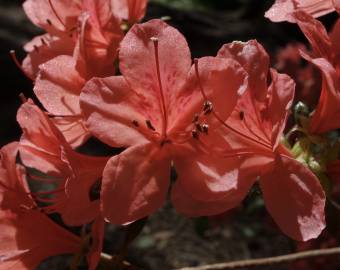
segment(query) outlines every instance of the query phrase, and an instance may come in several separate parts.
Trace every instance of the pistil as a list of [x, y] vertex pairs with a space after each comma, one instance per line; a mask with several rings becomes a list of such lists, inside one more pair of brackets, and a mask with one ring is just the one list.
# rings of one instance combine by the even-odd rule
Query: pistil
[[156, 67], [157, 77], [160, 95], [161, 101], [161, 108], [163, 120], [162, 127], [162, 132], [161, 134], [162, 140], [163, 142], [166, 138], [166, 135], [168, 118], [166, 108], [164, 95], [162, 83], [161, 79], [159, 62], [158, 43], [159, 43], [158, 38], [154, 37], [152, 37], [151, 40], [153, 42], [154, 48], [155, 57]]

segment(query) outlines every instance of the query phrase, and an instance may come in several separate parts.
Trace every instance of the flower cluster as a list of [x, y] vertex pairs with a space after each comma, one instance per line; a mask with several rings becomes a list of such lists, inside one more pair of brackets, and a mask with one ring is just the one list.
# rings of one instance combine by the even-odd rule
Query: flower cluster
[[[295, 80], [270, 67], [270, 59], [264, 48], [255, 40], [244, 42], [236, 41], [222, 46], [215, 56], [192, 59], [188, 44], [180, 32], [163, 21], [155, 19], [139, 24], [145, 13], [146, 0], [26, 0], [23, 5], [26, 14], [33, 23], [45, 30], [46, 34], [36, 37], [24, 47], [28, 54], [21, 65], [25, 74], [34, 81], [34, 92], [42, 106], [24, 98], [17, 114], [17, 120], [23, 131], [20, 141], [4, 146], [1, 150], [0, 183], [0, 269], [33, 269], [46, 257], [66, 253], [76, 253], [87, 257], [89, 269], [95, 269], [100, 258], [105, 222], [116, 224], [128, 224], [150, 215], [162, 206], [168, 196], [178, 212], [190, 217], [216, 215], [238, 206], [256, 182], [260, 185], [267, 210], [282, 231], [295, 240], [306, 241], [317, 237], [325, 227], [324, 209], [326, 197], [322, 181], [327, 177], [340, 178], [337, 141], [328, 139], [340, 125], [340, 111], [338, 35], [340, 24], [336, 24], [329, 36], [321, 23], [313, 18], [339, 9], [338, 1], [278, 1], [265, 15], [274, 21], [286, 20], [297, 23], [311, 44], [311, 51], [293, 50], [321, 71], [320, 96], [314, 111], [310, 114], [296, 105], [294, 111], [295, 125], [290, 128], [287, 122], [294, 104]], [[92, 136], [110, 146], [126, 148], [120, 154], [110, 157], [89, 156], [78, 152], [76, 148]], [[89, 234], [75, 235], [53, 222], [49, 216], [58, 213], [67, 226], [88, 226], [90, 230]], [[177, 180], [170, 181], [170, 170], [176, 170]], [[33, 187], [47, 184], [50, 190], [38, 190]], [[308, 92], [312, 87], [298, 86]]]

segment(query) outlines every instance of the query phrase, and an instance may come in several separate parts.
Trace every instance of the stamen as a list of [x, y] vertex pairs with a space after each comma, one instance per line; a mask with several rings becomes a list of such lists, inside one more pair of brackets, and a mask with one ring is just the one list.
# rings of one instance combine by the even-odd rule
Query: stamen
[[208, 135], [208, 133], [209, 125], [207, 124], [203, 124], [202, 127], [203, 132], [207, 135]]
[[52, 25], [52, 23], [50, 19], [46, 19], [46, 21], [51, 27]]
[[150, 120], [146, 119], [148, 120], [145, 120], [147, 128], [148, 128], [154, 131], [156, 130], [152, 124]]
[[35, 45], [33, 46], [35, 51], [38, 53], [39, 53], [39, 48]]
[[[52, 0], [48, 0], [50, 6], [53, 12], [58, 20], [65, 28], [66, 30], [66, 25], [64, 23], [61, 19], [57, 12], [56, 11], [53, 4], [52, 5]], [[45, 20], [48, 22], [49, 19]], [[50, 26], [52, 23], [50, 24], [49, 22]]]
[[132, 123], [135, 127], [139, 127], [139, 124], [137, 120], [133, 120]]
[[20, 99], [23, 104], [27, 102], [27, 99], [23, 93], [20, 93], [19, 96]]
[[213, 108], [213, 106], [211, 102], [207, 100], [206, 100], [203, 105], [203, 111], [205, 115], [210, 114], [212, 112]]
[[161, 136], [165, 138], [166, 136], [167, 124], [168, 120], [167, 117], [167, 113], [165, 104], [165, 100], [163, 90], [161, 79], [159, 63], [158, 46], [158, 38], [156, 37], [152, 37], [149, 39], [153, 42], [154, 48], [155, 58], [156, 64], [156, 68], [158, 83], [161, 99], [161, 107], [163, 118], [162, 132]]
[[197, 130], [193, 130], [192, 129], [191, 134], [194, 139], [199, 139], [199, 134]]
[[203, 129], [200, 123], [196, 122], [195, 125], [196, 128], [198, 130], [196, 131], [203, 132]]
[[23, 69], [16, 56], [15, 50], [11, 50], [10, 53], [10, 55], [13, 61], [19, 70], [29, 79], [33, 81], [34, 79]]
[[[218, 114], [213, 110], [210, 111], [213, 115], [220, 123], [231, 131], [244, 138], [248, 140], [252, 141], [265, 147], [266, 148], [270, 149], [272, 152], [272, 148], [271, 145], [261, 141], [259, 141], [248, 136], [230, 126], [224, 121], [220, 118]], [[194, 63], [195, 71], [198, 82], [199, 88], [203, 97], [204, 97], [205, 101], [204, 107], [209, 105], [210, 101], [208, 101], [207, 96], [202, 86], [199, 74], [198, 65], [198, 59], [194, 59]]]

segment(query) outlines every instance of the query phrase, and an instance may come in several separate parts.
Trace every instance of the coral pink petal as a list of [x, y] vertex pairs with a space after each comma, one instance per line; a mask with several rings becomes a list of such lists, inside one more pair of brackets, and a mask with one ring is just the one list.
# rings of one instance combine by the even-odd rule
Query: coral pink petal
[[154, 126], [158, 115], [153, 114], [152, 106], [148, 100], [143, 99], [131, 90], [125, 80], [122, 76], [115, 76], [102, 79], [96, 78], [89, 81], [83, 89], [80, 98], [81, 102], [81, 106], [84, 116], [87, 121], [87, 126], [94, 136], [106, 143], [112, 146], [127, 146], [145, 142], [144, 132], [149, 132], [146, 126], [146, 120], [149, 119]]
[[335, 55], [335, 63], [340, 63], [340, 50], [339, 52], [340, 44], [340, 20], [338, 19], [334, 25], [330, 33], [329, 34], [330, 39], [332, 43], [332, 48], [333, 52]]
[[32, 205], [33, 203], [32, 199], [27, 196], [27, 192], [30, 192], [26, 180], [26, 172], [23, 166], [16, 164], [16, 160], [18, 152], [18, 148], [19, 144], [17, 142], [13, 142], [2, 147], [0, 151], [1, 160], [0, 163], [0, 209], [10, 209], [13, 211], [20, 211], [20, 205]]
[[48, 118], [47, 115], [29, 100], [20, 107], [17, 114], [17, 120], [23, 131], [22, 137], [20, 141], [20, 155], [23, 162], [26, 166], [38, 169], [42, 172], [53, 175], [59, 175], [61, 171], [67, 170], [67, 164], [61, 160], [61, 144], [65, 148], [67, 144], [64, 138], [60, 132], [52, 123]]
[[274, 22], [280, 22], [284, 21], [295, 22], [295, 18], [291, 15], [294, 11], [298, 10], [302, 10], [309, 14], [310, 14], [314, 17], [318, 17], [329, 13], [335, 10], [332, 1], [333, 0], [276, 0], [272, 7], [265, 13], [265, 17], [269, 19]]
[[295, 90], [295, 83], [289, 76], [285, 74], [281, 74], [277, 73], [275, 69], [271, 69], [271, 73], [272, 81], [270, 86], [268, 90], [269, 101], [267, 110], [262, 114], [264, 125], [270, 126], [270, 130], [266, 133], [271, 136], [271, 144], [274, 150], [278, 145], [282, 136], [283, 131], [286, 125], [286, 122], [293, 102]]
[[93, 157], [80, 154], [74, 152], [68, 153], [64, 153], [65, 157], [69, 163], [74, 175], [69, 177], [65, 185], [65, 194], [60, 194], [66, 198], [59, 198], [65, 200], [66, 207], [61, 208], [59, 211], [63, 218], [63, 220], [67, 225], [76, 226], [91, 222], [99, 215], [99, 199], [100, 187], [103, 170], [109, 158], [107, 157]]
[[270, 173], [263, 175], [260, 180], [260, 184], [267, 209], [277, 224], [283, 232], [292, 238], [298, 241], [306, 241], [318, 237], [321, 232], [325, 227], [325, 218], [324, 214], [325, 200], [325, 195], [321, 186], [317, 178], [308, 168], [291, 158], [284, 156], [277, 156], [275, 169]]
[[339, 106], [340, 102], [339, 81], [338, 77], [337, 72], [331, 64], [327, 60], [322, 58], [316, 59], [310, 59], [310, 61], [320, 69], [323, 75], [323, 79], [322, 86], [321, 95], [316, 109], [312, 116], [311, 124], [310, 128], [313, 133], [321, 133], [336, 129], [340, 127], [340, 123], [334, 119], [339, 119], [340, 115], [340, 110]]
[[217, 200], [205, 201], [200, 201], [193, 198], [191, 191], [187, 191], [181, 184], [183, 182], [176, 182], [172, 188], [171, 199], [172, 203], [178, 212], [190, 217], [207, 216], [219, 214], [238, 206], [242, 201], [245, 197], [251, 187], [250, 183], [239, 188], [237, 191], [231, 192], [226, 196]]
[[30, 210], [26, 213], [22, 213], [18, 215], [6, 211], [0, 210], [0, 227], [1, 231], [0, 242], [0, 261], [2, 261], [0, 265], [0, 270], [14, 269], [23, 270], [30, 269], [34, 269], [45, 259], [49, 257], [64, 254], [70, 254], [79, 252], [82, 244], [80, 238], [67, 231], [52, 221], [46, 216], [38, 211]]
[[80, 114], [79, 101], [79, 96], [82, 88], [85, 83], [84, 77], [75, 70], [75, 61], [72, 56], [61, 55], [41, 65], [40, 66], [40, 71], [35, 84], [34, 91], [40, 101], [47, 110], [49, 112], [56, 115], [75, 115]]
[[25, 169], [20, 165], [16, 165], [17, 143], [13, 143], [6, 146], [1, 149], [0, 184], [0, 228], [1, 232], [0, 237], [0, 270], [11, 269], [35, 269], [38, 264], [45, 259], [51, 256], [62, 254], [79, 252], [82, 244], [80, 238], [67, 231], [53, 222], [44, 214], [39, 211], [34, 209], [36, 205], [32, 198], [28, 194], [29, 190], [25, 178]]
[[39, 65], [44, 63], [50, 60], [59, 55], [72, 55], [75, 44], [71, 37], [66, 37], [60, 38], [47, 34], [35, 37], [29, 42], [25, 44], [24, 49], [28, 54], [23, 61], [22, 66], [25, 71], [29, 75], [34, 78], [37, 76], [39, 69]]
[[70, 144], [72, 148], [77, 148], [89, 139], [91, 135], [86, 126], [83, 120], [83, 116], [66, 116], [64, 117], [59, 117], [51, 118], [51, 121], [55, 124], [65, 137], [66, 141]]
[[147, 4], [147, 0], [111, 0], [111, 1], [113, 12], [116, 17], [129, 22], [130, 25], [139, 21], [144, 17], [146, 9]]
[[338, 0], [333, 0], [332, 3], [333, 1], [333, 5], [337, 12], [340, 13], [340, 1]]
[[[133, 26], [122, 41], [120, 47], [119, 59], [120, 61], [120, 70], [132, 89], [154, 106], [154, 113], [161, 115], [163, 110], [162, 102], [166, 111], [176, 105], [176, 100], [178, 95], [186, 81], [187, 76], [191, 66], [191, 60], [190, 51], [186, 41], [182, 34], [172, 27], [160, 20], [155, 19], [142, 24], [137, 24]], [[158, 61], [156, 58], [156, 50], [158, 55]], [[158, 78], [157, 65], [159, 73]]]
[[217, 201], [231, 194], [236, 193], [240, 185], [240, 181], [247, 181], [245, 180], [241, 179], [239, 169], [243, 160], [237, 157], [228, 159], [226, 158], [215, 157], [212, 155], [200, 155], [192, 153], [192, 156], [184, 157], [179, 157], [174, 159], [174, 164], [178, 177], [177, 181], [179, 182], [181, 187], [194, 199], [201, 201]]
[[[29, 101], [22, 105], [18, 112], [18, 120], [25, 133], [20, 142], [20, 155], [24, 164], [27, 166], [32, 167], [50, 175], [57, 177], [58, 183], [58, 188], [65, 189], [65, 192], [59, 192], [54, 195], [55, 203], [51, 205], [50, 209], [61, 214], [65, 223], [69, 225], [80, 225], [91, 221], [99, 214], [99, 198], [92, 199], [90, 195], [91, 190], [101, 179], [103, 170], [108, 158], [104, 157], [92, 157], [76, 153], [67, 143], [62, 135], [45, 114], [36, 106]], [[30, 122], [33, 121], [34, 125]]]
[[[42, 28], [48, 32], [52, 34], [60, 34], [75, 27], [77, 23], [77, 18], [81, 12], [81, 4], [80, 0], [71, 0], [73, 1], [65, 0], [26, 0], [23, 4], [24, 11], [30, 20], [36, 25]], [[52, 3], [51, 7], [50, 1]]]
[[266, 96], [267, 84], [267, 79], [269, 67], [269, 56], [261, 45], [255, 40], [251, 40], [247, 42], [243, 42], [237, 41], [227, 44], [223, 45], [218, 52], [217, 56], [227, 59], [232, 58], [238, 62], [247, 72], [249, 76], [248, 80], [249, 82], [248, 86], [251, 90], [255, 98], [260, 101], [264, 100]]
[[313, 49], [313, 51], [316, 57], [324, 57], [328, 59], [332, 59], [332, 46], [331, 41], [323, 24], [308, 14], [302, 11], [294, 12], [294, 16], [299, 26], [310, 43]]
[[129, 9], [128, 12], [129, 12], [128, 16], [128, 20], [130, 24], [132, 24], [139, 21], [144, 17], [146, 10], [147, 4], [147, 0], [127, 0], [128, 5]]
[[83, 3], [83, 7], [85, 11], [79, 19], [81, 31], [77, 43], [75, 51], [75, 56], [77, 59], [77, 69], [80, 70], [84, 67], [86, 70], [87, 78], [94, 77], [105, 77], [114, 75], [114, 62], [116, 59], [118, 46], [123, 37], [123, 33], [118, 20], [113, 16], [109, 0], [85, 0]]
[[158, 145], [148, 144], [140, 144], [142, 145], [132, 146], [119, 155], [111, 158], [104, 169], [101, 196], [103, 213], [105, 218], [112, 223], [117, 224], [124, 224], [146, 217], [154, 212], [163, 205], [169, 185], [170, 169], [170, 161], [167, 157], [166, 151], [164, 147], [160, 149]]

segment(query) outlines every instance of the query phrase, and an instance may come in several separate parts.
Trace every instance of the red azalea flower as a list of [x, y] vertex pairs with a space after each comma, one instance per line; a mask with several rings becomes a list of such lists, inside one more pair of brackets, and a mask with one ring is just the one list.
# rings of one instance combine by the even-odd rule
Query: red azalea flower
[[35, 78], [38, 72], [39, 65], [59, 55], [72, 55], [77, 40], [73, 34], [77, 27], [77, 21], [82, 9], [82, 5], [81, 0], [73, 0], [69, 1], [63, 0], [59, 1], [51, 0], [26, 0], [23, 5], [24, 10], [29, 19], [36, 25], [46, 31], [48, 33], [41, 36], [36, 37], [23, 48], [28, 52], [28, 56], [23, 60], [23, 68], [30, 77]]
[[60, 55], [72, 55], [75, 49], [76, 59], [81, 60], [76, 66], [81, 70], [86, 69], [86, 75], [92, 74], [92, 76], [108, 76], [113, 74], [113, 64], [116, 54], [116, 50], [123, 35], [120, 25], [126, 18], [132, 24], [142, 19], [145, 13], [147, 1], [143, 0], [109, 1], [110, 0], [86, 0], [82, 1], [78, 0], [65, 1], [47, 0], [26, 0], [23, 5], [24, 10], [29, 19], [37, 26], [45, 30], [48, 34], [36, 37], [24, 47], [28, 54], [23, 63], [23, 68], [29, 77], [35, 78], [39, 70], [39, 65]]
[[1, 232], [0, 237], [0, 270], [15, 269], [21, 270], [28, 269], [36, 269], [39, 263], [48, 257], [61, 254], [76, 253], [80, 251], [82, 244], [81, 239], [56, 224], [44, 214], [38, 210], [34, 200], [28, 195], [29, 191], [26, 182], [24, 168], [16, 163], [18, 143], [12, 143], [3, 147], [0, 152], [1, 156], [0, 177], [0, 228]]
[[[267, 88], [267, 78], [269, 58], [263, 48], [255, 41], [250, 41], [246, 43], [236, 42], [223, 46], [217, 56], [228, 61], [231, 57], [239, 62], [249, 74], [249, 88], [240, 99], [233, 113], [224, 125], [224, 130], [218, 129], [211, 135], [216, 137], [215, 142], [219, 143], [216, 150], [223, 154], [223, 149], [227, 149], [225, 156], [229, 155], [231, 149], [240, 155], [248, 157], [245, 161], [241, 160], [240, 171], [240, 181], [244, 185], [243, 189], [248, 190], [258, 177], [267, 209], [281, 230], [293, 239], [305, 241], [317, 237], [325, 226], [324, 208], [325, 204], [325, 195], [318, 180], [308, 168], [292, 158], [289, 152], [279, 143], [294, 96], [294, 83], [287, 75], [279, 74], [271, 69], [271, 85]], [[211, 206], [223, 206], [224, 200], [216, 198], [216, 202], [211, 201]], [[229, 203], [230, 196], [223, 199]], [[244, 195], [237, 198], [240, 203]], [[184, 195], [180, 200], [185, 201]], [[235, 160], [235, 157], [229, 158]]]
[[[68, 9], [60, 4], [54, 5], [54, 0], [46, 0], [46, 9], [55, 15], [55, 19], [60, 23], [65, 21], [63, 27], [64, 31], [62, 36], [54, 38], [57, 40], [52, 44], [48, 45], [42, 43], [43, 48], [34, 50], [23, 63], [35, 67], [40, 63], [38, 76], [37, 76], [34, 89], [36, 95], [48, 112], [55, 116], [54, 122], [63, 133], [69, 143], [74, 147], [79, 146], [91, 136], [83, 123], [81, 113], [79, 107], [79, 96], [81, 89], [87, 80], [95, 76], [108, 76], [114, 74], [114, 64], [117, 48], [123, 36], [119, 21], [114, 15], [109, 1], [105, 0], [86, 0], [80, 4], [74, 1], [72, 8], [74, 9], [73, 16], [62, 18], [57, 15], [60, 13], [64, 14], [62, 8]], [[31, 1], [27, 1], [24, 6], [29, 10], [36, 8], [37, 2]], [[63, 45], [64, 43], [68, 53], [60, 51], [54, 44]], [[76, 33], [73, 38], [65, 34], [70, 28], [72, 33]], [[48, 15], [38, 13], [38, 22]], [[65, 42], [70, 39], [73, 42]]]
[[335, 9], [339, 11], [340, 9], [340, 0], [276, 0], [272, 7], [265, 13], [265, 17], [269, 19], [274, 22], [279, 22], [283, 21], [296, 22], [295, 18], [291, 14], [298, 10], [302, 10], [310, 14], [314, 17], [318, 17], [329, 13], [334, 11]]
[[[100, 140], [112, 146], [130, 146], [126, 151], [110, 159], [104, 170], [101, 197], [104, 216], [111, 222], [121, 224], [134, 221], [152, 213], [163, 204], [169, 185], [170, 167], [173, 160], [179, 176], [177, 182], [185, 182], [189, 193], [193, 188], [198, 198], [220, 196], [220, 194], [234, 193], [237, 182], [237, 171], [233, 162], [229, 164], [195, 151], [193, 146], [201, 145], [201, 137], [207, 136], [214, 127], [215, 118], [211, 114], [211, 103], [203, 103], [203, 98], [198, 86], [196, 65], [192, 67], [189, 48], [183, 36], [175, 29], [160, 20], [152, 20], [146, 23], [134, 25], [122, 41], [119, 55], [121, 76], [110, 77], [103, 79], [96, 78], [87, 83], [81, 94], [81, 107], [87, 120], [88, 127]], [[211, 101], [215, 103], [215, 111], [222, 119], [226, 119], [235, 105], [239, 94], [246, 89], [246, 77], [243, 68], [234, 60], [227, 61], [212, 57], [207, 57], [199, 60], [201, 80]], [[190, 170], [181, 166], [181, 162], [185, 160], [185, 155], [193, 161], [194, 167]], [[221, 177], [225, 180], [225, 184], [219, 184]], [[206, 214], [215, 214], [202, 209]], [[174, 188], [173, 197], [178, 192]]]
[[[90, 194], [92, 189], [99, 185], [103, 169], [108, 159], [104, 157], [93, 157], [80, 154], [75, 152], [66, 141], [62, 134], [50, 120], [47, 115], [43, 112], [29, 100], [20, 107], [17, 115], [17, 119], [23, 130], [23, 135], [20, 141], [20, 155], [25, 166], [34, 168], [48, 175], [52, 178], [34, 179], [42, 182], [47, 181], [55, 184], [56, 189], [50, 192], [38, 192], [34, 194], [37, 200], [50, 203], [50, 205], [44, 208], [46, 212], [56, 212], [60, 213], [65, 223], [69, 225], [80, 225], [93, 221], [99, 214], [99, 198], [91, 198]], [[52, 198], [45, 198], [48, 194], [52, 195]]]
[[339, 40], [337, 34], [339, 32], [340, 26], [338, 21], [329, 37], [323, 25], [318, 21], [303, 11], [298, 12], [294, 13], [296, 20], [301, 29], [311, 44], [313, 49], [313, 55], [309, 56], [307, 53], [301, 52], [302, 56], [316, 66], [322, 73], [323, 77], [321, 93], [319, 101], [311, 120], [310, 129], [312, 133], [322, 133], [340, 127], [340, 122], [336, 120], [340, 117], [340, 92], [339, 88], [340, 68], [340, 61], [338, 50], [340, 47]]

